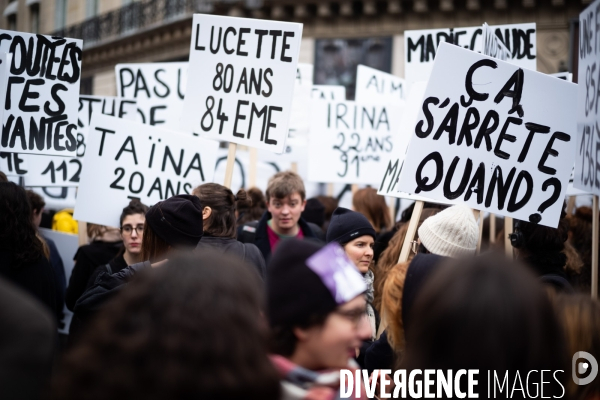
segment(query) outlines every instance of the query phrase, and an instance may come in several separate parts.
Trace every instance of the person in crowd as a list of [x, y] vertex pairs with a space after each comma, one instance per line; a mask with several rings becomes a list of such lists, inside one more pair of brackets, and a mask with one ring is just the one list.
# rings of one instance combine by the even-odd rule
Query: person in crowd
[[1, 171], [0, 172], [0, 182], [8, 182], [8, 179], [5, 173]]
[[[407, 375], [415, 369], [430, 369], [446, 371], [464, 369], [480, 371], [478, 387], [479, 397], [486, 397], [488, 375], [482, 371], [495, 371], [501, 380], [508, 373], [510, 383], [495, 398], [524, 398], [526, 389], [534, 398], [540, 391], [540, 371], [545, 370], [555, 371], [564, 370], [570, 361], [565, 356], [564, 340], [557, 317], [547, 295], [539, 283], [525, 268], [496, 255], [489, 255], [449, 261], [439, 267], [438, 271], [427, 280], [409, 313], [409, 326], [405, 322], [406, 350], [398, 367], [407, 370]], [[567, 374], [558, 372], [553, 376], [549, 373], [544, 376], [544, 396], [563, 397]], [[517, 392], [512, 391], [518, 370], [522, 379], [521, 384], [517, 383]], [[537, 371], [529, 379], [525, 380], [529, 371]], [[431, 390], [436, 393], [435, 385]]]
[[[86, 288], [92, 285], [99, 274], [105, 272], [112, 274], [116, 273], [129, 266], [143, 261], [141, 257], [141, 251], [145, 221], [145, 217], [148, 207], [137, 200], [133, 200], [123, 210], [120, 217], [120, 232], [123, 243], [123, 247], [115, 257], [106, 264], [98, 266], [92, 273], [86, 284]], [[85, 326], [88, 325], [93, 314], [90, 313], [84, 314], [75, 311], [69, 329], [69, 342], [71, 345], [78, 340]]]
[[307, 199], [305, 208], [301, 215], [301, 217], [307, 222], [314, 224], [320, 228], [318, 235], [320, 240], [325, 241], [325, 232], [322, 230], [325, 223], [325, 208], [318, 198], [311, 198]]
[[513, 233], [509, 235], [512, 246], [516, 249], [516, 257], [529, 267], [549, 289], [559, 292], [573, 292], [573, 288], [567, 279], [567, 273], [565, 268], [567, 263], [567, 256], [565, 252], [565, 243], [568, 238], [569, 223], [566, 218], [566, 213], [563, 206], [558, 226], [554, 228], [519, 220], [514, 220]]
[[[264, 299], [259, 280], [251, 267], [231, 256], [207, 249], [200, 254], [190, 252], [169, 254], [169, 260], [159, 267], [143, 271], [100, 312], [92, 327], [65, 357], [62, 365], [53, 382], [52, 400], [104, 399], [123, 400], [138, 398], [152, 400], [217, 399], [231, 400], [244, 399], [278, 400], [280, 392], [277, 372], [269, 359], [267, 349], [267, 331], [260, 313], [264, 306]], [[153, 226], [154, 219], [147, 218], [148, 225]]]
[[116, 273], [112, 274], [102, 271], [77, 302], [75, 306], [75, 312], [86, 318], [101, 309], [108, 299], [114, 296], [137, 272], [151, 267], [151, 265], [159, 263], [168, 257], [168, 252], [173, 249], [186, 249], [190, 251], [196, 247], [203, 235], [202, 212], [203, 207], [198, 197], [191, 195], [177, 195], [157, 203], [148, 209], [146, 214], [142, 241], [141, 262], [130, 265]]
[[371, 328], [366, 318], [366, 286], [362, 277], [337, 243], [331, 243], [325, 246], [316, 242], [291, 239], [282, 242], [277, 248], [267, 268], [267, 313], [271, 330], [271, 344], [272, 360], [280, 373], [283, 393], [282, 399], [290, 400], [311, 399], [339, 399], [340, 381], [340, 369], [354, 369], [358, 367], [353, 358], [362, 341], [371, 337]]
[[243, 243], [254, 243], [263, 254], [264, 259], [268, 261], [272, 252], [281, 240], [287, 238], [304, 238], [317, 240], [319, 229], [316, 225], [308, 223], [301, 218], [301, 214], [305, 207], [306, 199], [304, 183], [299, 175], [291, 171], [284, 171], [276, 174], [269, 179], [266, 192], [267, 210], [263, 215], [258, 223], [248, 223], [242, 226], [237, 239]]
[[324, 232], [326, 232], [332, 216], [334, 211], [338, 208], [339, 202], [335, 197], [329, 196], [320, 195], [315, 198], [324, 206], [325, 210], [325, 220], [323, 226], [321, 227]]
[[[555, 300], [555, 305], [566, 338], [567, 358], [571, 359], [576, 353], [583, 351], [589, 354], [597, 360], [600, 360], [600, 302], [586, 294], [560, 294]], [[571, 379], [567, 380], [567, 398], [577, 400], [595, 399], [600, 398], [600, 379], [596, 378], [590, 383], [583, 385], [578, 385]], [[578, 365], [580, 361], [589, 361], [577, 359], [578, 363], [571, 363], [566, 375], [571, 376], [573, 372], [572, 367]], [[582, 375], [581, 371], [575, 371], [577, 376], [583, 378], [590, 375], [589, 368]]]
[[28, 189], [26, 192], [32, 211], [32, 220], [34, 225], [38, 231], [38, 237], [45, 242], [48, 248], [50, 256], [50, 262], [54, 270], [56, 283], [58, 304], [61, 314], [65, 298], [66, 288], [66, 279], [63, 261], [60, 255], [57, 247], [54, 241], [44, 236], [39, 230], [43, 212], [45, 207], [45, 201], [40, 195]]
[[37, 299], [4, 279], [0, 277], [0, 372], [0, 391], [2, 399], [23, 399], [32, 400], [41, 399], [50, 378], [51, 368], [56, 347], [56, 319]]
[[367, 303], [367, 312], [372, 334], [370, 339], [374, 341], [378, 323], [376, 314], [372, 305], [374, 297], [374, 292], [373, 288], [374, 276], [372, 269], [373, 253], [373, 248], [376, 236], [376, 232], [367, 218], [363, 214], [339, 206], [334, 212], [329, 226], [327, 231], [326, 242], [328, 243], [335, 242], [341, 245], [349, 259], [352, 261], [357, 269], [362, 275], [367, 287], [366, 295]]
[[386, 232], [392, 228], [392, 218], [384, 197], [377, 194], [377, 190], [374, 188], [368, 187], [366, 188], [360, 189], [355, 192], [352, 199], [352, 205], [354, 210], [364, 215], [372, 225], [378, 235]]
[[264, 194], [259, 188], [254, 187], [247, 190], [247, 195], [245, 200], [240, 200], [236, 201], [236, 217], [238, 226], [241, 226], [246, 223], [257, 221], [261, 218], [267, 207]]
[[65, 302], [68, 309], [74, 312], [74, 306], [85, 290], [94, 272], [99, 266], [103, 266], [113, 260], [122, 249], [123, 243], [119, 229], [96, 224], [89, 223], [87, 226], [87, 236], [92, 240], [89, 244], [79, 247], [74, 257], [75, 263], [69, 281], [66, 292]]
[[266, 267], [263, 256], [259, 249], [252, 243], [241, 243], [236, 238], [236, 223], [235, 210], [237, 202], [246, 201], [246, 192], [241, 188], [235, 196], [231, 190], [222, 185], [214, 183], [206, 183], [195, 188], [192, 193], [199, 198], [202, 205], [203, 236], [196, 249], [200, 252], [210, 248], [236, 256], [254, 267], [259, 276], [264, 280]]
[[569, 276], [568, 278], [576, 289], [582, 292], [589, 293], [591, 286], [592, 242], [592, 228], [593, 212], [591, 207], [583, 206], [576, 209], [575, 214], [567, 216], [569, 223], [568, 241], [565, 243], [570, 243], [580, 256], [582, 263], [580, 273]]
[[58, 320], [61, 316], [62, 304], [58, 294], [57, 284], [54, 269], [50, 263], [48, 248], [38, 235], [37, 230], [33, 223], [31, 209], [25, 189], [11, 182], [0, 182], [0, 275], [31, 294], [44, 304]]

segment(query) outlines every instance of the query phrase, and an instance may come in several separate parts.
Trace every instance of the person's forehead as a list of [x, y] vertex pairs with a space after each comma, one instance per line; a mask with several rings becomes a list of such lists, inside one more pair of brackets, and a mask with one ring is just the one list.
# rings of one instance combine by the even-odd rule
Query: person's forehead
[[142, 214], [138, 214], [127, 215], [123, 220], [123, 224], [134, 222], [144, 222], [145, 220], [145, 216]]
[[296, 201], [301, 200], [301, 196], [299, 192], [293, 192], [293, 193], [284, 197], [280, 198], [273, 198], [270, 200], [275, 201], [283, 202]]

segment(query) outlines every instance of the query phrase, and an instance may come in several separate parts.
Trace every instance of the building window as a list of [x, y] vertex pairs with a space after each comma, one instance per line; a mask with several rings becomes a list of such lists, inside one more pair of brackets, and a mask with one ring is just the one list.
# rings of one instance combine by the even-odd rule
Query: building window
[[80, 94], [83, 95], [92, 95], [93, 89], [93, 77], [88, 77], [84, 78], [80, 78]]
[[30, 32], [33, 33], [39, 33], [39, 3], [35, 3], [37, 4], [32, 4], [30, 7]]
[[344, 39], [317, 39], [315, 45], [314, 84], [340, 85], [345, 86], [348, 100], [354, 100], [357, 66], [361, 64], [387, 72], [391, 72], [392, 48], [392, 37], [384, 38]]
[[65, 28], [66, 24], [67, 2], [67, 0], [54, 0], [56, 1], [55, 8], [55, 30], [59, 30]]
[[92, 18], [98, 15], [98, 7], [99, 5], [98, 0], [86, 0], [86, 19]]

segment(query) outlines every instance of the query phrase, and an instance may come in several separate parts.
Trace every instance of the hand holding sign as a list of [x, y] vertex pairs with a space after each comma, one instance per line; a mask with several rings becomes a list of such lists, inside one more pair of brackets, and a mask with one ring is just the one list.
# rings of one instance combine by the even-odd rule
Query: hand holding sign
[[[443, 43], [439, 47], [435, 63], [400, 178], [399, 191], [421, 194], [434, 199], [461, 200], [474, 208], [549, 226], [557, 226], [562, 204], [558, 200], [563, 198], [567, 186], [574, 154], [575, 110], [576, 86], [572, 84]], [[449, 75], [460, 78], [448, 80]]]

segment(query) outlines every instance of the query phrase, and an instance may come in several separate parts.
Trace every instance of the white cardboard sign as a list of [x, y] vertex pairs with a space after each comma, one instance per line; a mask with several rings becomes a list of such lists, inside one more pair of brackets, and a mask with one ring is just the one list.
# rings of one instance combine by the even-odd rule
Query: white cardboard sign
[[511, 52], [501, 40], [493, 31], [487, 23], [484, 23], [482, 27], [483, 34], [482, 46], [481, 53], [485, 55], [505, 61], [510, 61], [514, 58]]
[[[429, 30], [407, 30], [404, 35], [405, 45], [405, 78], [407, 82], [427, 81], [431, 73], [438, 46], [442, 42], [447, 42], [455, 44], [460, 47], [476, 51], [482, 50], [483, 30], [481, 26], [473, 27], [437, 29]], [[521, 67], [533, 70], [537, 70], [536, 59], [536, 23], [527, 23], [525, 24], [515, 24], [490, 26], [491, 30], [497, 35], [502, 37], [502, 40], [512, 53], [512, 58], [510, 62]]]
[[189, 136], [160, 128], [99, 114], [93, 114], [77, 199], [74, 218], [78, 220], [110, 226], [118, 226], [118, 220], [123, 207], [133, 198], [137, 198], [144, 204], [151, 205], [177, 194], [190, 194], [194, 187], [205, 182], [212, 182], [216, 162], [218, 146], [217, 142]]
[[553, 227], [557, 226], [573, 162], [576, 130], [575, 111], [577, 87], [573, 84], [469, 51], [443, 42], [440, 46], [400, 177], [399, 190], [441, 200], [453, 200], [464, 203], [473, 208]]
[[80, 82], [82, 51], [82, 40], [47, 36], [12, 31], [0, 30], [0, 52], [12, 53], [6, 97], [4, 101], [3, 128], [0, 140], [0, 151], [65, 156], [74, 156], [76, 151], [77, 109]]
[[280, 153], [284, 151], [289, 126], [303, 25], [295, 23], [194, 14], [193, 21], [189, 71], [181, 125], [187, 132], [197, 132], [204, 137], [217, 140], [231, 142]]
[[557, 73], [549, 74], [551, 76], [555, 77], [559, 79], [565, 80], [569, 82], [572, 82], [573, 80], [573, 74], [569, 72], [561, 72]]
[[147, 63], [117, 64], [115, 68], [117, 87], [117, 96], [122, 98], [136, 101], [138, 117], [144, 123], [151, 125], [175, 130], [179, 129], [184, 100], [187, 77], [188, 62], [165, 62], [161, 63]]
[[356, 184], [376, 184], [380, 178], [379, 173], [397, 149], [396, 142], [399, 131], [400, 117], [402, 109], [399, 105], [379, 103], [362, 103], [350, 101], [327, 101], [313, 100], [311, 108], [311, 123], [308, 147], [309, 160], [308, 167], [308, 180], [314, 182], [334, 182]]
[[292, 105], [289, 129], [293, 131], [306, 134], [309, 128], [309, 115], [313, 76], [313, 65], [311, 64], [298, 63]]
[[358, 65], [357, 69], [356, 92], [355, 98], [360, 101], [371, 101], [398, 102], [404, 100], [407, 94], [407, 89], [405, 80], [391, 74], [363, 65]]
[[346, 87], [339, 85], [313, 85], [311, 99], [333, 100], [346, 100]]
[[599, 154], [600, 140], [598, 105], [600, 90], [600, 53], [598, 39], [600, 28], [596, 22], [600, 17], [600, 0], [597, 0], [589, 6], [580, 14], [579, 29], [580, 35], [578, 52], [579, 56], [578, 71], [577, 122], [577, 132], [574, 180], [573, 184], [575, 188], [596, 195], [600, 195], [600, 158]]

